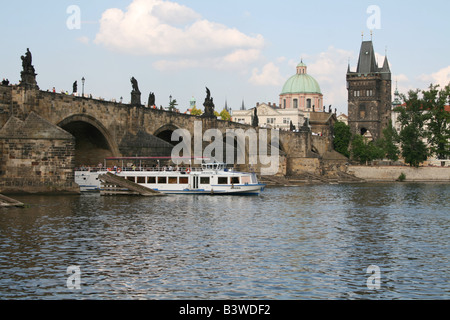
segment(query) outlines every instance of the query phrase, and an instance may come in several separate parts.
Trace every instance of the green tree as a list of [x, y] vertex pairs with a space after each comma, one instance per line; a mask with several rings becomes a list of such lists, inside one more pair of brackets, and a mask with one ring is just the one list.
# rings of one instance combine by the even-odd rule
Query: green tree
[[382, 149], [386, 158], [395, 161], [399, 160], [400, 151], [397, 144], [399, 143], [399, 136], [392, 124], [391, 119], [388, 126], [383, 130], [383, 137], [377, 141], [377, 145]]
[[334, 142], [333, 140], [334, 149], [338, 152], [347, 157], [351, 157], [350, 156], [349, 148], [352, 136], [351, 132], [350, 127], [343, 122], [339, 121], [335, 123], [334, 128]]
[[434, 155], [439, 159], [448, 159], [450, 156], [450, 112], [445, 110], [445, 106], [448, 105], [450, 96], [450, 84], [446, 86], [443, 90], [439, 90], [439, 85], [433, 85], [431, 84], [428, 91], [422, 91], [423, 97], [423, 108], [426, 112], [427, 128], [428, 129], [427, 136], [430, 147], [430, 154]]
[[406, 104], [406, 107], [398, 107], [394, 110], [400, 113], [399, 114], [398, 120], [401, 126], [401, 130], [399, 136], [403, 159], [411, 166], [417, 167], [428, 158], [428, 150], [424, 140], [427, 136], [427, 132], [425, 128], [425, 123], [427, 118], [425, 113], [423, 111], [423, 100], [419, 98], [419, 90], [411, 91], [408, 92], [408, 97], [404, 96], [402, 97]]
[[172, 100], [171, 100], [169, 104], [169, 111], [175, 111], [176, 109], [176, 107], [178, 104], [176, 99]]
[[223, 109], [220, 114], [221, 119], [226, 121], [230, 121], [231, 120], [231, 116], [227, 110], [225, 109]]
[[191, 110], [190, 113], [192, 115], [199, 116], [203, 114], [202, 110], [197, 108], [195, 105]]
[[351, 147], [351, 153], [353, 160], [359, 161], [362, 164], [372, 161], [376, 159], [382, 159], [384, 156], [384, 150], [375, 143], [371, 141], [370, 142], [363, 136], [358, 134], [353, 136]]

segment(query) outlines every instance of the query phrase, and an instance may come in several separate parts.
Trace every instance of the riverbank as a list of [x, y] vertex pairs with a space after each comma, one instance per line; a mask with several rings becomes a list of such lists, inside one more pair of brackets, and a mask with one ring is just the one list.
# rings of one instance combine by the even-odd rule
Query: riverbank
[[450, 167], [421, 167], [417, 168], [405, 166], [352, 166], [354, 165], [348, 167], [347, 173], [369, 182], [389, 182], [398, 181], [400, 176], [403, 174], [405, 178], [404, 181], [409, 182], [450, 182]]

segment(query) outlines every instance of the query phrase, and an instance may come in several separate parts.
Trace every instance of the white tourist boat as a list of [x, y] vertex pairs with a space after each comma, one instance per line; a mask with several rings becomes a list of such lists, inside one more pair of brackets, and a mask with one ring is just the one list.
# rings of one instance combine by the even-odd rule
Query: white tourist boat
[[107, 169], [101, 168], [80, 168], [75, 171], [75, 181], [80, 187], [81, 192], [90, 192], [101, 191], [101, 182], [98, 176], [110, 172], [118, 176], [138, 184], [165, 194], [225, 194], [248, 195], [259, 195], [265, 188], [264, 184], [259, 183], [255, 173], [238, 172], [228, 168], [224, 163], [205, 163], [199, 168], [155, 167], [148, 168], [144, 167], [132, 168], [111, 168]]

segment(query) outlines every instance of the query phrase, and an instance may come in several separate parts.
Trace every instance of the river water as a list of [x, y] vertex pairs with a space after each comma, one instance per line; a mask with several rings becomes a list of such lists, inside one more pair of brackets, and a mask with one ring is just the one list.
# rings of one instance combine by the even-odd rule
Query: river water
[[309, 185], [297, 187], [267, 188], [261, 196], [252, 197], [230, 196], [173, 196], [152, 198], [127, 196], [109, 197], [92, 194], [77, 196], [18, 196], [14, 197], [27, 204], [26, 208], [0, 208], [0, 299], [190, 299], [284, 299], [450, 299], [449, 241], [450, 219], [450, 184], [428, 184], [394, 183], [389, 184]]

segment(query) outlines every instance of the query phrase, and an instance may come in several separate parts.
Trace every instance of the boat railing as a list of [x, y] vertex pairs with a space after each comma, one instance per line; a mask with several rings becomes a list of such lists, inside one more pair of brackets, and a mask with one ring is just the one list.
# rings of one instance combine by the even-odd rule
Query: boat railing
[[80, 167], [75, 169], [75, 171], [88, 172], [123, 172], [121, 171], [130, 172], [179, 172], [183, 173], [194, 172], [201, 172], [205, 170], [203, 168], [197, 167], [158, 167], [123, 167], [125, 168], [117, 167], [104, 168], [102, 167], [88, 167]]

